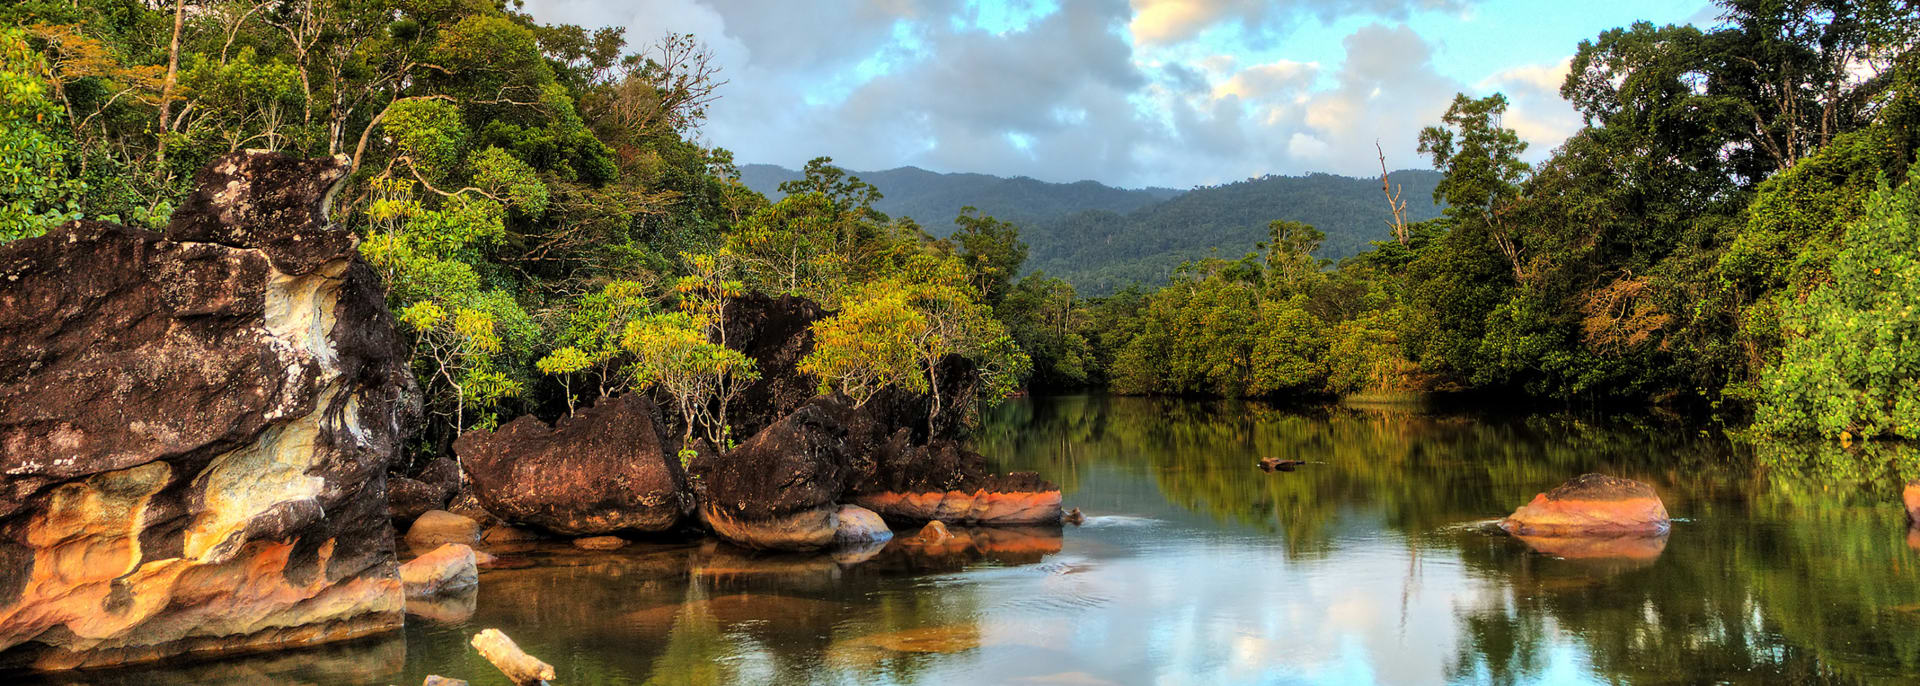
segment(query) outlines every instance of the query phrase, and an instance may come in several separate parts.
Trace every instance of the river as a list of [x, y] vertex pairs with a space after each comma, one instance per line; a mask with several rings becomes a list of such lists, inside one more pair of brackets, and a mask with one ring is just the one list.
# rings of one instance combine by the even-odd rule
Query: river
[[[1877, 682], [1920, 678], [1920, 535], [1910, 539], [1892, 474], [1850, 474], [1846, 453], [1771, 449], [1760, 457], [1682, 424], [1560, 415], [1508, 417], [1395, 404], [1281, 409], [1250, 403], [1095, 397], [1021, 398], [988, 415], [977, 446], [1005, 469], [1035, 469], [1062, 486], [1067, 504], [1088, 515], [1084, 526], [965, 531], [949, 546], [809, 556], [756, 555], [711, 544], [648, 543], [595, 554], [550, 544], [500, 552], [508, 567], [484, 571], [477, 595], [417, 610], [405, 630], [381, 639], [245, 659], [73, 675], [61, 682], [111, 684], [418, 684], [429, 673], [495, 685], [506, 681], [464, 643], [479, 628], [498, 627], [559, 670], [558, 684], [1593, 684]], [[1537, 550], [1491, 529], [1488, 523], [1563, 480], [1591, 470], [1653, 483], [1675, 520], [1668, 538], [1615, 547]], [[1265, 474], [1252, 466], [1263, 455], [1305, 459], [1297, 471]]]

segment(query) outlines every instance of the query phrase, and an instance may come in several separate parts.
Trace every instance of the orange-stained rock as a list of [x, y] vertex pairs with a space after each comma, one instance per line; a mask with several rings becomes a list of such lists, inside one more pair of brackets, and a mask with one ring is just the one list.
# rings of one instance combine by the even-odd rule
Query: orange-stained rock
[[1920, 478], [1907, 483], [1903, 489], [1902, 498], [1910, 522], [1920, 524]]
[[909, 492], [885, 492], [862, 494], [855, 497], [854, 502], [887, 518], [986, 525], [1018, 525], [1058, 523], [1062, 516], [1062, 496], [1059, 490], [1032, 492], [995, 492], [982, 489], [970, 492], [959, 491]]
[[480, 540], [481, 532], [479, 524], [472, 519], [442, 510], [431, 510], [416, 518], [404, 537], [407, 543], [417, 549], [437, 547], [446, 544], [472, 545]]
[[628, 546], [628, 541], [616, 536], [596, 536], [575, 539], [571, 542], [574, 547], [585, 550], [604, 551], [616, 550]]
[[424, 598], [472, 587], [478, 583], [476, 554], [471, 547], [461, 544], [445, 544], [400, 566], [399, 571], [408, 598]]
[[228, 653], [321, 643], [396, 629], [404, 618], [385, 491], [387, 470], [418, 409], [406, 348], [386, 309], [378, 275], [358, 256], [356, 232], [326, 220], [327, 199], [349, 171], [345, 159], [302, 159], [249, 150], [221, 157], [195, 177], [196, 187], [161, 233], [94, 221], [69, 223], [42, 236], [0, 244], [0, 578], [0, 669], [109, 666], [192, 653]]
[[1579, 536], [1665, 533], [1671, 525], [1664, 505], [1650, 486], [1637, 481], [1596, 474], [1587, 474], [1572, 479], [1545, 493], [1540, 494], [1500, 522], [1500, 527], [1510, 534], [1540, 536]]
[[918, 545], [935, 545], [950, 541], [955, 538], [949, 531], [943, 522], [936, 520], [930, 522], [921, 529], [919, 533], [914, 536], [911, 542]]

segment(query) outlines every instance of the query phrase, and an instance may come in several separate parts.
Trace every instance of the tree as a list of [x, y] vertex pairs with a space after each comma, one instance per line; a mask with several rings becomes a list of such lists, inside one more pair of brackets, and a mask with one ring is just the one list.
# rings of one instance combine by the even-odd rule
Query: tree
[[970, 206], [962, 208], [955, 220], [958, 229], [950, 238], [959, 248], [956, 252], [970, 273], [973, 286], [983, 295], [987, 304], [997, 306], [1006, 295], [1015, 275], [1027, 258], [1028, 245], [1019, 239], [1019, 228], [1013, 224], [979, 214], [976, 208]]
[[1884, 185], [1867, 202], [1865, 216], [1848, 227], [1843, 248], [1831, 261], [1832, 282], [1815, 289], [1805, 302], [1788, 307], [1783, 317], [1788, 340], [1780, 360], [1760, 374], [1755, 427], [1763, 432], [1785, 435], [1819, 435], [1845, 443], [1857, 439], [1887, 438], [1920, 439], [1920, 171], [1917, 167], [1898, 188]]
[[702, 430], [704, 438], [724, 450], [731, 440], [731, 429], [726, 420], [726, 407], [743, 388], [759, 377], [752, 360], [740, 352], [709, 341], [705, 325], [685, 311], [652, 315], [628, 324], [622, 338], [622, 347], [633, 356], [632, 378], [636, 388], [655, 387], [673, 399], [680, 412], [684, 430], [682, 440], [683, 448], [691, 443], [696, 429]]
[[905, 292], [885, 291], [871, 297], [851, 301], [839, 312], [813, 325], [813, 348], [799, 364], [799, 371], [812, 375], [820, 381], [820, 393], [838, 390], [853, 400], [856, 407], [864, 406], [877, 392], [890, 387], [919, 393], [927, 391], [927, 378], [919, 369], [920, 357], [913, 343], [923, 337], [928, 327], [925, 316], [913, 308]]
[[1523, 249], [1516, 231], [1505, 216], [1517, 196], [1529, 166], [1518, 158], [1527, 148], [1515, 131], [1502, 127], [1501, 120], [1508, 103], [1503, 95], [1498, 94], [1473, 100], [1459, 93], [1443, 116], [1441, 126], [1431, 126], [1421, 130], [1418, 151], [1431, 156], [1434, 167], [1446, 175], [1433, 192], [1435, 200], [1446, 202], [1448, 216], [1483, 223], [1494, 244], [1510, 263], [1516, 281], [1525, 281], [1521, 256]]
[[69, 147], [58, 127], [65, 114], [49, 97], [45, 66], [39, 55], [32, 51], [22, 30], [0, 27], [0, 242], [40, 235], [49, 227], [80, 217], [79, 203], [86, 186], [69, 172]]

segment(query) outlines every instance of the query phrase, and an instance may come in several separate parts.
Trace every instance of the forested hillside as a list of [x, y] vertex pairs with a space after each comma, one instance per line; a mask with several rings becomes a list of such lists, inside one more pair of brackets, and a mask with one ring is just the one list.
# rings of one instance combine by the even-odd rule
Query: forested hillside
[[[1123, 190], [1088, 181], [1060, 184], [979, 174], [944, 174], [908, 167], [876, 172], [850, 172], [884, 194], [873, 207], [894, 217], [909, 217], [934, 236], [946, 236], [955, 229], [953, 219], [963, 207], [974, 206], [983, 214], [1018, 225], [1030, 252], [1025, 269], [1063, 278], [1084, 295], [1103, 295], [1131, 285], [1152, 287], [1163, 283], [1182, 262], [1211, 256], [1238, 257], [1265, 240], [1267, 223], [1278, 218], [1313, 224], [1327, 235], [1318, 256], [1336, 260], [1356, 254], [1387, 237], [1390, 215], [1378, 178], [1356, 178], [1325, 174], [1264, 177], [1181, 192], [1162, 188]], [[1440, 208], [1431, 198], [1441, 175], [1430, 170], [1404, 170], [1391, 173], [1391, 182], [1402, 190], [1410, 220], [1421, 221], [1439, 216]], [[774, 199], [782, 196], [778, 185], [801, 178], [804, 173], [772, 165], [745, 165], [740, 169], [742, 183]]]
[[[1362, 179], [1325, 174], [1273, 176], [1196, 189], [1169, 200], [1130, 212], [1082, 211], [1053, 223], [1033, 226], [1023, 234], [1030, 245], [1029, 269], [1065, 279], [1086, 295], [1104, 295], [1133, 284], [1152, 287], [1164, 282], [1183, 262], [1209, 257], [1239, 258], [1267, 238], [1267, 223], [1275, 219], [1304, 222], [1326, 234], [1317, 256], [1337, 261], [1368, 249], [1373, 241], [1387, 240], [1392, 217], [1378, 178]], [[1441, 174], [1424, 170], [1403, 170], [1388, 175], [1391, 183], [1401, 188], [1410, 221], [1422, 221], [1439, 216], [1441, 208], [1431, 200]]]
[[[1050, 183], [1024, 177], [1009, 178], [975, 173], [938, 173], [910, 166], [875, 172], [850, 172], [854, 176], [876, 187], [885, 196], [873, 206], [890, 216], [911, 218], [932, 236], [945, 237], [955, 230], [953, 219], [963, 207], [974, 206], [982, 213], [1020, 225], [1030, 231], [1080, 211], [1107, 211], [1125, 213], [1182, 194], [1178, 190], [1163, 188], [1121, 189], [1090, 181], [1071, 183]], [[805, 173], [773, 165], [751, 164], [740, 167], [740, 180], [744, 185], [776, 201], [785, 195], [779, 189], [780, 184], [800, 179]]]

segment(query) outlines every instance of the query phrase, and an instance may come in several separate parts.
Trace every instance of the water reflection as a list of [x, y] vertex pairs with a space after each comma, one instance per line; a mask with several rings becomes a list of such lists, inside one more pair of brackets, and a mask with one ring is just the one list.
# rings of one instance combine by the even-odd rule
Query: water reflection
[[[920, 544], [908, 530], [877, 548], [816, 555], [767, 555], [715, 544], [641, 545], [599, 554], [551, 544], [520, 544], [484, 572], [477, 596], [417, 610], [402, 639], [145, 673], [116, 683], [417, 683], [430, 672], [496, 684], [498, 675], [464, 643], [478, 628], [497, 627], [558, 668], [564, 684], [903, 683], [1243, 684], [1304, 683], [1850, 683], [1909, 680], [1920, 673], [1920, 562], [1896, 495], [1899, 483], [1920, 465], [1910, 450], [1880, 446], [1812, 449], [1773, 445], [1744, 448], [1677, 426], [1571, 417], [1498, 418], [1391, 405], [1281, 410], [1256, 404], [1060, 397], [1020, 402], [993, 416], [978, 441], [1007, 468], [1041, 470], [1089, 517], [1080, 528], [952, 529], [953, 539]], [[1654, 484], [1676, 521], [1664, 538], [1510, 538], [1489, 525], [1537, 493], [1590, 470]], [[1265, 473], [1251, 466], [1264, 455], [1309, 461], [1293, 472]]]

